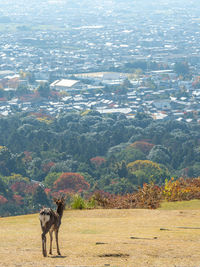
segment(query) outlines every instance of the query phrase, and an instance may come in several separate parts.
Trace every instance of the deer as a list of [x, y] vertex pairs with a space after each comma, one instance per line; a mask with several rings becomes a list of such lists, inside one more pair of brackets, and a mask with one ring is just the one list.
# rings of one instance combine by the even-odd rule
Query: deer
[[44, 208], [40, 211], [39, 216], [40, 223], [41, 225], [42, 233], [41, 238], [42, 236], [42, 252], [44, 257], [47, 257], [46, 240], [46, 235], [49, 231], [50, 239], [50, 247], [49, 254], [52, 255], [52, 246], [53, 236], [53, 232], [55, 232], [56, 243], [57, 247], [57, 251], [58, 255], [61, 255], [58, 242], [58, 234], [61, 223], [61, 221], [63, 213], [65, 206], [65, 200], [67, 200], [63, 197], [61, 198], [57, 198], [59, 199], [54, 198], [54, 202], [56, 203], [57, 207], [56, 211], [55, 211], [50, 208]]

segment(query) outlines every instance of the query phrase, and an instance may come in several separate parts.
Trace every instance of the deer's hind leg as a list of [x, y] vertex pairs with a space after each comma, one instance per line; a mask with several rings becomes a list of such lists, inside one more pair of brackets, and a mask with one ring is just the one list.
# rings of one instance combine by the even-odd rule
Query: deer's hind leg
[[47, 256], [46, 247], [46, 234], [44, 233], [42, 233], [42, 248], [43, 256], [46, 257]]
[[49, 232], [50, 238], [50, 247], [49, 254], [52, 255], [52, 247], [53, 235], [53, 231], [50, 230]]

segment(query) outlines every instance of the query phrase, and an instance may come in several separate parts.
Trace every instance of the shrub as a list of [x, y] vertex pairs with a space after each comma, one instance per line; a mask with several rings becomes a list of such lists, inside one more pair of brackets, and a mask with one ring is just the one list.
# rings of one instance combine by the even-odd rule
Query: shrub
[[196, 199], [200, 199], [200, 178], [186, 179], [185, 181], [182, 177], [177, 180], [175, 182], [173, 178], [170, 178], [172, 179], [168, 181], [166, 178], [165, 183], [163, 190], [163, 196], [165, 200], [170, 201], [178, 201]]
[[155, 185], [153, 182], [149, 184], [144, 184], [142, 188], [139, 189], [136, 193], [123, 195], [105, 195], [104, 193], [98, 192], [94, 195], [95, 199], [100, 207], [107, 208], [127, 209], [134, 208], [142, 208], [155, 209], [159, 207], [162, 200], [162, 190], [159, 186]]
[[85, 201], [80, 195], [76, 194], [73, 196], [73, 198], [71, 204], [71, 208], [74, 209], [79, 209], [81, 210], [86, 208], [87, 206], [86, 202]]

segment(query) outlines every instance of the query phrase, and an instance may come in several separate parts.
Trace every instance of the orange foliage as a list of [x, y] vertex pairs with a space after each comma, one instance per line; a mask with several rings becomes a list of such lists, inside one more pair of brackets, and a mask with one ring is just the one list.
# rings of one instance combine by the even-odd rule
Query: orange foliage
[[60, 175], [60, 176], [54, 183], [54, 189], [57, 190], [63, 190], [63, 192], [67, 190], [67, 192], [80, 192], [86, 190], [88, 190], [90, 187], [89, 183], [86, 182], [83, 176], [78, 173], [74, 173], [68, 172]]

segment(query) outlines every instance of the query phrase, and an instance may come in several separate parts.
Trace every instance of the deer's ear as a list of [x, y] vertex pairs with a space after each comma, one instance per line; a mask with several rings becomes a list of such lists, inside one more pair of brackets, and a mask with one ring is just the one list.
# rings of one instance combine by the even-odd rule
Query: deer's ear
[[58, 199], [57, 198], [53, 198], [53, 201], [56, 203]]

